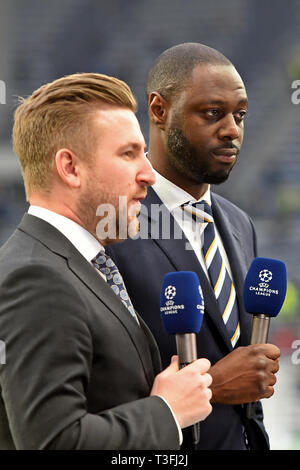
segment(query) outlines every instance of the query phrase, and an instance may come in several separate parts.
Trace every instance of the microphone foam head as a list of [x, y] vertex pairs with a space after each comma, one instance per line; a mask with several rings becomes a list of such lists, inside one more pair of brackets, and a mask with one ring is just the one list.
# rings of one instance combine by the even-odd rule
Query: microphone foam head
[[244, 303], [246, 311], [253, 314], [263, 314], [272, 317], [277, 316], [282, 306], [285, 299], [287, 287], [287, 277], [285, 264], [281, 261], [275, 259], [263, 258], [258, 257], [253, 260], [246, 277], [244, 285]]
[[173, 334], [198, 333], [201, 327], [204, 313], [204, 302], [200, 283], [196, 273], [189, 271], [179, 271], [166, 274], [162, 286], [160, 300], [160, 309], [163, 325], [168, 334]]

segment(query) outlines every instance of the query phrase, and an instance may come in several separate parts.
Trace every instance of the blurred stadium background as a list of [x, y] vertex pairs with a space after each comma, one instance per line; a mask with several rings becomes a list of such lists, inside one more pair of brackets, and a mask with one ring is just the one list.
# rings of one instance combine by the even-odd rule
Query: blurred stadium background
[[11, 133], [13, 114], [19, 96], [26, 96], [39, 86], [60, 76], [76, 72], [99, 72], [117, 76], [130, 84], [139, 102], [138, 116], [146, 138], [148, 137], [145, 86], [148, 71], [158, 55], [167, 48], [182, 42], [200, 42], [218, 49], [231, 59], [244, 79], [250, 100], [249, 115], [246, 121], [245, 139], [239, 162], [227, 183], [214, 189], [247, 211], [252, 217], [257, 228], [260, 256], [279, 258], [287, 264], [289, 284], [287, 299], [279, 318], [271, 324], [271, 341], [280, 346], [282, 351], [281, 367], [274, 397], [264, 401], [266, 425], [269, 431], [272, 449], [300, 449], [300, 366], [295, 359], [294, 341], [300, 338], [299, 296], [300, 282], [300, 106], [292, 103], [292, 82], [300, 78], [300, 0], [209, 0], [66, 0], [53, 0], [49, 2], [33, 0], [0, 0], [0, 80], [6, 84], [5, 104], [0, 104], [0, 246], [9, 237], [27, 208], [18, 161], [11, 149]]

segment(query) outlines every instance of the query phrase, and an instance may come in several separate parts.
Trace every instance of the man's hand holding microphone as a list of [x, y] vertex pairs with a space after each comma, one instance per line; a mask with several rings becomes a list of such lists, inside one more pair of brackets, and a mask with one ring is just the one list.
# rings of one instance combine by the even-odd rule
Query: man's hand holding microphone
[[200, 427], [199, 422], [204, 420], [213, 410], [210, 402], [212, 395], [211, 389], [212, 377], [208, 372], [211, 364], [207, 359], [197, 359], [196, 335], [200, 330], [202, 323], [204, 311], [204, 301], [198, 277], [195, 272], [185, 271], [167, 273], [164, 279], [161, 291], [160, 308], [163, 325], [167, 333], [176, 336], [176, 342], [178, 356], [173, 356], [169, 367], [156, 377], [151, 394], [159, 395], [167, 400], [173, 411], [181, 428], [185, 428], [191, 426], [192, 440], [193, 445], [196, 446], [200, 438]]
[[183, 368], [179, 368], [179, 356], [173, 356], [170, 365], [155, 378], [151, 394], [160, 396], [166, 400], [170, 406], [177, 419], [179, 426], [183, 429], [204, 420], [211, 413], [212, 409], [210, 402], [212, 395], [211, 389], [209, 388], [212, 382], [212, 377], [208, 372], [210, 368], [210, 362], [206, 359], [199, 359]]
[[285, 264], [281, 261], [267, 258], [254, 258], [246, 277], [244, 285], [244, 305], [247, 312], [253, 315], [252, 330], [249, 346], [239, 347], [219, 361], [209, 370], [213, 378], [212, 391], [212, 403], [239, 404], [249, 403], [247, 414], [249, 418], [254, 417], [251, 402], [255, 402], [263, 398], [270, 398], [273, 394], [276, 381], [276, 374], [279, 369], [280, 350], [277, 346], [267, 343], [269, 330], [270, 318], [278, 315], [285, 299], [287, 287], [287, 277]]

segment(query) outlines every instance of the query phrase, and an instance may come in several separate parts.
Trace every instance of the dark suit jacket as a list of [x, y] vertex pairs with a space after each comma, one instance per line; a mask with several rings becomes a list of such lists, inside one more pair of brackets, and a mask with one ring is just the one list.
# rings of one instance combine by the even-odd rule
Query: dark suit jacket
[[[151, 205], [163, 204], [151, 187], [144, 202], [148, 212], [148, 239], [139, 238], [135, 240], [130, 239], [121, 244], [111, 245], [108, 251], [115, 260], [123, 277], [133, 304], [150, 328], [159, 346], [164, 366], [168, 363], [172, 354], [176, 353], [175, 338], [166, 334], [161, 323], [159, 307], [160, 290], [165, 273], [175, 271], [193, 271], [197, 273], [204, 294], [205, 312], [202, 327], [197, 337], [198, 357], [206, 357], [214, 364], [233, 350], [212, 289], [193, 250], [185, 249], [187, 240], [172, 216], [170, 239], [163, 239], [162, 219], [171, 216], [164, 205], [159, 215], [157, 210], [151, 210]], [[243, 304], [243, 283], [250, 264], [256, 254], [256, 239], [253, 225], [247, 214], [222, 197], [212, 193], [212, 204], [214, 219], [220, 233], [230, 264], [236, 289], [240, 320], [241, 334], [238, 345], [249, 345], [252, 316], [245, 312]], [[246, 429], [252, 448], [267, 448], [268, 440], [262, 421], [262, 410], [259, 402], [256, 408], [256, 416], [254, 420], [247, 420], [243, 406], [235, 406], [214, 404], [212, 413], [201, 425], [201, 438], [199, 449], [243, 449], [242, 423]], [[140, 220], [142, 233], [146, 234], [145, 225], [146, 215], [142, 211]], [[182, 239], [175, 239], [174, 234], [181, 234]], [[155, 238], [159, 233], [158, 239], [151, 239], [151, 229]]]
[[6, 346], [6, 364], [0, 366], [0, 384], [2, 392], [0, 403], [0, 449], [178, 449], [178, 431], [170, 410], [163, 400], [158, 397], [149, 397], [155, 375], [160, 371], [160, 359], [156, 344], [150, 332], [142, 320], [140, 327], [114, 293], [92, 266], [59, 231], [46, 222], [31, 215], [26, 214], [17, 230], [0, 250], [0, 337]]

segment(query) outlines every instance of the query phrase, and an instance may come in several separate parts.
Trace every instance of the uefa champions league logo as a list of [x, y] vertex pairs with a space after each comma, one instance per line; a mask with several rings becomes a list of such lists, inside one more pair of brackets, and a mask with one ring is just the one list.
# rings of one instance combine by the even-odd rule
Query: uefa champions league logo
[[[166, 306], [170, 308], [173, 306], [174, 306], [174, 300], [173, 300], [176, 295], [176, 287], [171, 285], [168, 285], [165, 289], [164, 294], [167, 300], [166, 301]], [[177, 310], [176, 312], [173, 313], [177, 313]]]
[[267, 282], [265, 283], [272, 281], [273, 275], [268, 269], [263, 269], [259, 274], [259, 279], [263, 282]]
[[165, 293], [164, 291], [166, 299], [171, 300], [175, 297], [176, 293], [176, 287], [171, 285], [170, 285], [165, 288]]
[[[172, 314], [176, 314], [180, 312], [180, 311], [184, 312], [185, 308], [185, 304], [184, 303], [175, 305], [175, 303], [173, 299], [175, 298], [177, 292], [176, 287], [172, 285], [168, 285], [165, 289], [164, 291], [164, 295], [166, 299], [165, 305], [167, 305], [160, 308], [161, 312], [164, 312], [165, 315]], [[203, 314], [204, 312], [204, 304], [201, 286], [199, 284], [198, 288], [200, 296], [200, 301], [202, 302], [194, 306]]]
[[262, 282], [258, 285], [261, 287], [268, 287], [270, 282], [271, 281], [273, 277], [272, 272], [267, 269], [266, 269], [259, 271], [259, 278]]
[[257, 276], [259, 281], [256, 285], [250, 285], [249, 287], [249, 291], [255, 293], [255, 295], [260, 295], [270, 297], [274, 295], [278, 295], [279, 294], [279, 290], [275, 288], [269, 288], [269, 284], [273, 279], [273, 274], [270, 270], [266, 269], [264, 269], [259, 272]]

